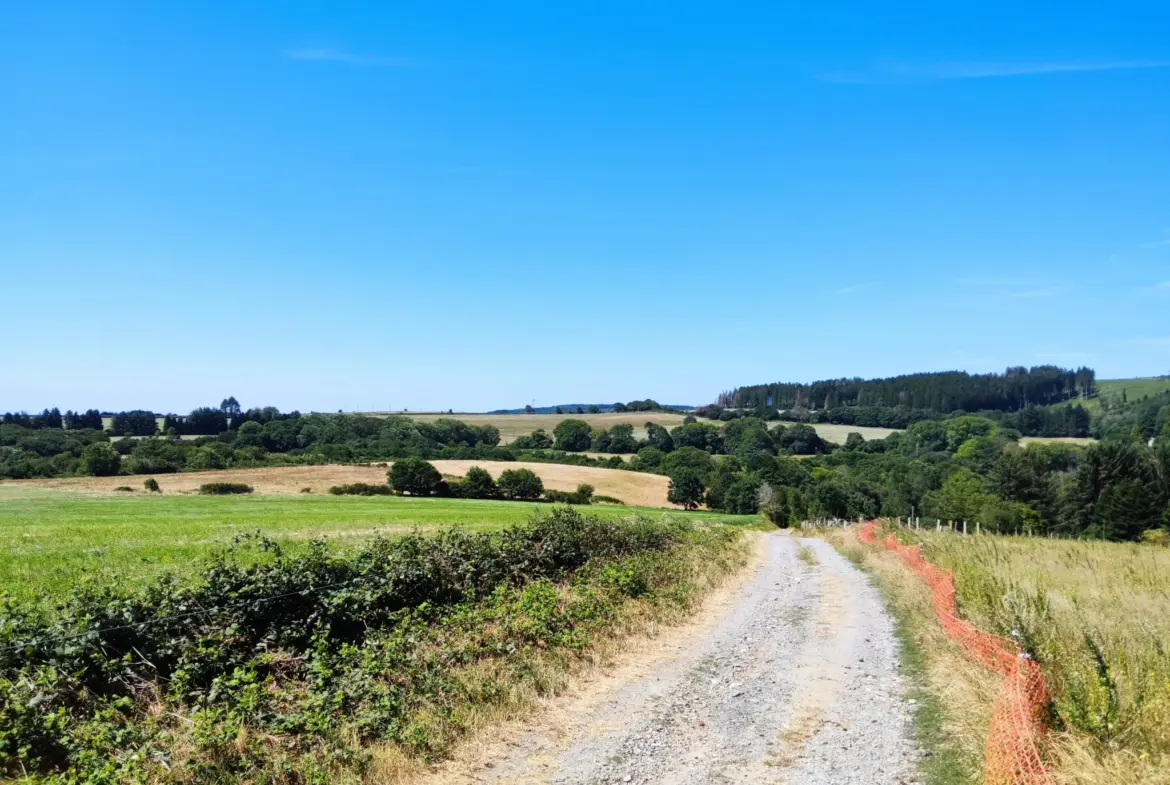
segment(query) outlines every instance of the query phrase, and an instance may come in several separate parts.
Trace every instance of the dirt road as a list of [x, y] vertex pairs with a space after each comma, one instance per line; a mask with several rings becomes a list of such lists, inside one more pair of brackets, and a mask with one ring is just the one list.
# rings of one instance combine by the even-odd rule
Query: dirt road
[[891, 785], [913, 783], [917, 752], [908, 734], [912, 707], [905, 698], [892, 626], [875, 590], [855, 568], [824, 542], [778, 534], [764, 536], [756, 563], [746, 580], [712, 603], [694, 623], [644, 650], [630, 653], [611, 674], [552, 706], [535, 723], [482, 748], [477, 760], [446, 768], [434, 778], [436, 782], [521, 783], [754, 783]]

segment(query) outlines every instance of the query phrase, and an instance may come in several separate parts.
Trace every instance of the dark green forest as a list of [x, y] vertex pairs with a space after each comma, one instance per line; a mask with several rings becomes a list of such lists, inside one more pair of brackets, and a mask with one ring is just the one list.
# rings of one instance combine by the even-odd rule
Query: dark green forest
[[719, 395], [717, 404], [726, 408], [830, 409], [858, 406], [885, 407], [903, 407], [943, 414], [959, 411], [1016, 411], [1031, 406], [1055, 404], [1078, 398], [1089, 398], [1095, 394], [1095, 372], [1088, 368], [1072, 370], [1050, 366], [1022, 367], [1007, 368], [1003, 374], [970, 374], [960, 371], [912, 374], [881, 379], [865, 380], [859, 378], [816, 381], [810, 384], [778, 383], [741, 387]]

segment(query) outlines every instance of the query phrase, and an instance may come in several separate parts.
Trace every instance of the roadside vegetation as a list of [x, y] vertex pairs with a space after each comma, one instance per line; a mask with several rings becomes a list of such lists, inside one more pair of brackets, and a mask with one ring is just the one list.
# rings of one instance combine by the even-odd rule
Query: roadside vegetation
[[1163, 544], [1113, 543], [1021, 537], [965, 537], [948, 533], [901, 532], [904, 539], [924, 542], [927, 558], [955, 574], [959, 602], [964, 614], [981, 628], [1015, 639], [1042, 665], [1052, 693], [1053, 723], [1059, 739], [1054, 751], [1063, 782], [1094, 784], [1170, 783], [1170, 549]]
[[[1057, 782], [1079, 785], [1126, 785], [1170, 783], [1170, 665], [1166, 644], [1170, 635], [1170, 549], [1163, 544], [1114, 543], [1011, 536], [963, 536], [956, 533], [894, 529], [903, 542], [922, 542], [929, 561], [954, 572], [961, 614], [981, 628], [1015, 640], [1042, 666], [1052, 694], [1050, 723], [1054, 731], [1047, 757]], [[936, 783], [980, 782], [984, 740], [1001, 678], [970, 662], [940, 629], [927, 586], [890, 551], [861, 544], [852, 534], [839, 530], [818, 530], [844, 552], [875, 575], [902, 630], [906, 659], [922, 685], [920, 734], [931, 735], [934, 754], [924, 767]]]
[[30, 782], [282, 782], [333, 783], [387, 781], [443, 757], [468, 731], [526, 710], [537, 698], [559, 692], [573, 671], [605, 655], [620, 638], [687, 613], [703, 594], [746, 560], [738, 529], [698, 524], [690, 517], [614, 519], [583, 515], [570, 508], [555, 508], [497, 532], [477, 533], [451, 528], [434, 537], [381, 538], [342, 553], [317, 540], [294, 552], [264, 537], [241, 537], [193, 577], [111, 582], [77, 588], [57, 609], [11, 602], [0, 608], [0, 774]]

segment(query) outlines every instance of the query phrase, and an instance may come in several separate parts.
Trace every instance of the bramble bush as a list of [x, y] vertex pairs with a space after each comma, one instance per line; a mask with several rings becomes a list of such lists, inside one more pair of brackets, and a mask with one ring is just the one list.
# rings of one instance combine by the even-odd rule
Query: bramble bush
[[534, 663], [555, 649], [578, 651], [619, 612], [621, 597], [642, 597], [668, 605], [684, 606], [694, 583], [687, 566], [724, 563], [735, 533], [723, 527], [697, 529], [681, 519], [605, 521], [566, 508], [555, 508], [523, 524], [487, 534], [450, 529], [432, 537], [379, 538], [354, 551], [334, 552], [321, 540], [292, 550], [259, 535], [240, 536], [191, 584], [166, 576], [140, 587], [124, 582], [79, 586], [56, 608], [0, 602], [0, 775], [42, 783], [116, 782], [316, 782], [359, 781], [370, 761], [364, 745], [392, 743], [425, 760], [441, 755], [467, 725], [468, 704], [508, 701], [518, 680], [530, 686]]
[[363, 496], [386, 495], [392, 495], [393, 491], [389, 485], [358, 482], [356, 483], [344, 484], [330, 487], [327, 492], [332, 495], [359, 495]]
[[200, 485], [198, 491], [200, 495], [216, 495], [249, 494], [254, 492], [253, 487], [245, 483], [229, 482], [212, 482]]

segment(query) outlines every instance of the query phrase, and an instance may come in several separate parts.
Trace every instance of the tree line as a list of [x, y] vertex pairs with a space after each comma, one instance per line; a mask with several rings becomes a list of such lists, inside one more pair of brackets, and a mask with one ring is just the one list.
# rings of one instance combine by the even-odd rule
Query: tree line
[[[113, 437], [101, 430], [31, 429], [12, 423], [0, 424], [0, 477], [140, 474], [312, 463], [381, 461], [407, 458], [561, 462], [667, 475], [671, 502], [691, 509], [702, 505], [737, 514], [762, 513], [781, 526], [809, 517], [909, 516], [981, 522], [985, 530], [1129, 539], [1170, 528], [1170, 392], [1109, 409], [1093, 427], [1105, 441], [1089, 446], [1019, 444], [1020, 432], [1011, 427], [1030, 410], [986, 416], [964, 415], [919, 421], [883, 439], [868, 440], [853, 432], [841, 446], [826, 443], [810, 424], [771, 421], [741, 413], [723, 422], [701, 422], [691, 415], [673, 429], [647, 422], [639, 439], [629, 423], [598, 430], [583, 420], [566, 417], [550, 434], [539, 430], [501, 447], [498, 429], [444, 418], [425, 424], [400, 416], [385, 418], [338, 414], [285, 415], [269, 410], [266, 422], [243, 421], [237, 429], [186, 441], [170, 434], [138, 439]], [[1081, 417], [1054, 407], [1047, 416]], [[598, 459], [582, 453], [595, 451], [616, 453]]]
[[912, 374], [881, 379], [866, 380], [859, 378], [816, 381], [810, 384], [776, 383], [747, 386], [721, 393], [716, 403], [724, 408], [745, 409], [803, 409], [812, 410], [859, 406], [884, 407], [905, 407], [945, 414], [956, 411], [1016, 411], [1027, 407], [1061, 403], [1078, 397], [1086, 399], [1095, 396], [1095, 370], [1084, 367], [1074, 370], [1051, 366], [1021, 367], [1007, 368], [1003, 374], [971, 374], [961, 371]]
[[742, 514], [761, 512], [782, 527], [810, 517], [835, 518], [918, 516], [929, 519], [977, 522], [988, 532], [1094, 537], [1114, 540], [1161, 539], [1170, 528], [1170, 399], [1159, 407], [1158, 434], [1150, 442], [1132, 432], [1086, 447], [1063, 444], [1019, 445], [1019, 434], [991, 418], [966, 415], [943, 421], [923, 421], [883, 439], [866, 441], [859, 433], [850, 434], [844, 445], [804, 460], [766, 449], [766, 422], [753, 417], [736, 420], [750, 437], [738, 440], [723, 458], [696, 453], [660, 466], [670, 478], [670, 501], [692, 508], [704, 503], [709, 507]]

